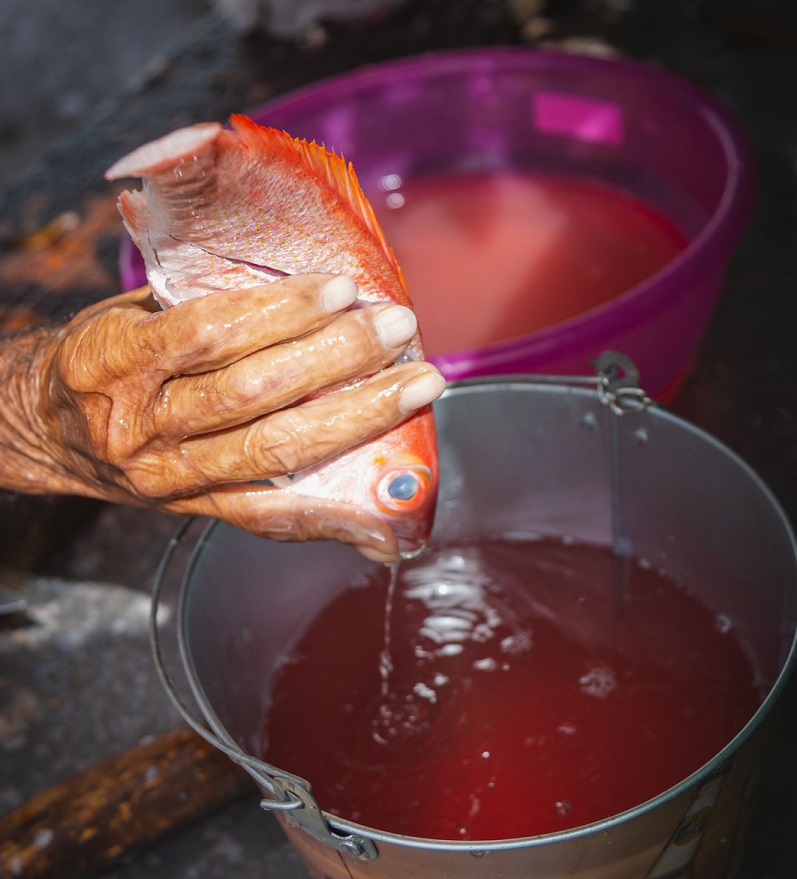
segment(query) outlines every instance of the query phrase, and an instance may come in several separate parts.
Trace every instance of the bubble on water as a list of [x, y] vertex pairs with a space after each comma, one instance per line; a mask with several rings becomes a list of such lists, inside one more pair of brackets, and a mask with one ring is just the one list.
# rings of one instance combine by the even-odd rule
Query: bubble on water
[[517, 654], [528, 651], [533, 647], [533, 640], [530, 633], [523, 631], [505, 637], [500, 643], [500, 648], [502, 652], [510, 654]]
[[493, 635], [493, 629], [486, 623], [480, 623], [473, 628], [471, 638], [478, 643], [484, 643], [491, 639]]
[[[431, 699], [426, 695], [420, 696], [417, 691], [402, 696], [392, 693], [382, 701], [371, 724], [371, 735], [378, 744], [388, 745], [407, 741], [425, 733], [431, 728], [438, 715], [439, 709], [436, 697]], [[433, 690], [429, 692], [436, 696]], [[422, 684], [417, 686], [426, 687]]]
[[567, 800], [560, 800], [555, 803], [555, 810], [557, 814], [561, 817], [567, 817], [572, 810], [572, 803]]
[[488, 672], [497, 670], [498, 664], [496, 660], [490, 657], [474, 661], [472, 665], [473, 669], [479, 671], [486, 671]]
[[449, 681], [449, 677], [443, 673], [437, 672], [433, 678], [433, 682], [437, 687], [441, 687], [446, 685]]
[[446, 644], [441, 647], [439, 651], [439, 655], [444, 656], [454, 656], [462, 653], [463, 649], [463, 644]]
[[486, 760], [486, 759], [490, 759], [491, 755], [492, 754], [488, 751], [486, 750], [482, 752], [481, 757]]
[[387, 651], [382, 651], [379, 660], [379, 669], [380, 675], [384, 678], [389, 677], [393, 670], [393, 663], [391, 657]]
[[615, 674], [612, 669], [605, 667], [596, 667], [580, 677], [578, 682], [581, 690], [584, 694], [596, 698], [605, 698], [616, 689], [617, 684]]
[[573, 724], [569, 723], [563, 723], [558, 727], [558, 731], [567, 736], [571, 736], [575, 734], [578, 728]]
[[429, 687], [424, 682], [417, 682], [413, 688], [413, 692], [421, 698], [434, 702], [437, 700], [437, 694], [435, 690]]
[[721, 613], [717, 615], [715, 622], [715, 630], [722, 634], [726, 634], [732, 630], [733, 625], [730, 619], [727, 615]]

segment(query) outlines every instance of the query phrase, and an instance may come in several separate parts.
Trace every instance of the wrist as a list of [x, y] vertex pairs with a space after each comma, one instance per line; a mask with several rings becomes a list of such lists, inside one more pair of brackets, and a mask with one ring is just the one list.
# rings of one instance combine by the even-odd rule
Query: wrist
[[77, 481], [57, 455], [61, 439], [50, 432], [58, 427], [57, 417], [53, 418], [51, 394], [51, 365], [58, 329], [38, 328], [0, 341], [0, 488], [30, 494], [87, 493], [78, 489]]

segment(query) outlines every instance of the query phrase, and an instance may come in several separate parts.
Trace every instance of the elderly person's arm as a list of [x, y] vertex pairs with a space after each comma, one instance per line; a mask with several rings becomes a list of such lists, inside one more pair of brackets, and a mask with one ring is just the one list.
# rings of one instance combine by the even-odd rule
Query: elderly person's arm
[[[357, 295], [352, 281], [327, 275], [304, 275], [245, 291], [215, 293], [161, 312], [145, 289], [115, 297], [83, 311], [64, 327], [36, 330], [0, 343], [0, 487], [25, 493], [74, 494], [151, 507], [175, 513], [211, 515], [263, 536], [295, 540], [331, 538], [352, 544], [373, 558], [388, 560], [396, 556], [396, 538], [385, 524], [365, 512], [347, 509], [345, 516], [334, 503], [272, 490], [255, 482], [316, 464], [317, 449], [341, 451], [393, 426], [441, 394], [444, 382], [431, 364], [414, 362], [391, 367], [415, 332], [415, 320], [407, 308], [384, 304], [348, 310]], [[344, 394], [321, 395], [295, 405], [309, 395], [340, 382], [363, 376], [372, 376]]]

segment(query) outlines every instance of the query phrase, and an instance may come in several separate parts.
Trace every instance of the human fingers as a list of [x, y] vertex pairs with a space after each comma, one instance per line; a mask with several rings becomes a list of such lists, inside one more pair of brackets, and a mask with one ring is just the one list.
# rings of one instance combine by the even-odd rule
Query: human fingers
[[241, 426], [175, 442], [151, 443], [131, 457], [124, 457], [117, 464], [134, 492], [145, 498], [171, 498], [206, 491], [220, 484], [267, 479], [297, 472], [331, 457], [394, 426], [441, 395], [445, 385], [444, 379], [430, 363], [412, 362], [385, 369], [360, 383], [267, 415]]
[[155, 403], [153, 414], [153, 430], [156, 435], [187, 437], [211, 432], [243, 423], [296, 402], [308, 395], [341, 383], [372, 374], [393, 363], [416, 333], [417, 321], [411, 310], [399, 305], [380, 303], [369, 307], [345, 312], [332, 322], [301, 338], [259, 350], [226, 367], [199, 375], [177, 378], [167, 383]]
[[338, 504], [327, 500], [305, 497], [287, 490], [264, 486], [250, 485], [246, 486], [226, 486], [207, 493], [177, 500], [166, 506], [170, 511], [183, 514], [209, 516], [229, 523], [259, 536], [283, 542], [298, 542], [327, 539], [349, 544], [374, 561], [389, 563], [397, 560], [399, 556], [398, 542], [392, 530], [376, 517], [352, 505]]
[[153, 315], [139, 327], [144, 349], [158, 353], [162, 369], [170, 375], [194, 375], [224, 367], [256, 351], [303, 336], [324, 326], [356, 301], [357, 289], [353, 280], [345, 276], [314, 273], [286, 277], [262, 286], [240, 290], [221, 291], [192, 299]]
[[191, 300], [163, 311], [159, 309], [146, 288], [112, 298], [83, 311], [72, 321], [64, 338], [60, 367], [65, 377], [80, 392], [107, 392], [113, 383], [135, 381], [136, 385], [157, 391], [163, 382], [177, 375], [202, 373], [225, 366], [255, 351], [317, 329], [327, 323], [356, 300], [356, 284], [348, 277], [317, 274], [307, 274], [283, 278], [271, 284], [245, 290], [221, 291]]

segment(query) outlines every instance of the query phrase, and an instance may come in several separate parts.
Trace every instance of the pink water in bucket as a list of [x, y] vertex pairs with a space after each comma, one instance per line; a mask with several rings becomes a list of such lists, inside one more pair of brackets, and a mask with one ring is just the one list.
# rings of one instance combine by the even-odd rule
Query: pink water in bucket
[[[658, 400], [672, 400], [694, 361], [721, 294], [728, 263], [751, 211], [754, 172], [746, 139], [726, 109], [706, 93], [670, 73], [630, 61], [606, 60], [511, 47], [437, 53], [362, 69], [314, 85], [277, 100], [251, 113], [257, 121], [318, 141], [352, 161], [406, 272], [432, 358], [449, 379], [506, 373], [585, 374], [606, 347], [625, 352], [639, 365], [644, 385]], [[128, 289], [146, 282], [139, 256], [128, 242], [122, 254], [122, 280]]]

